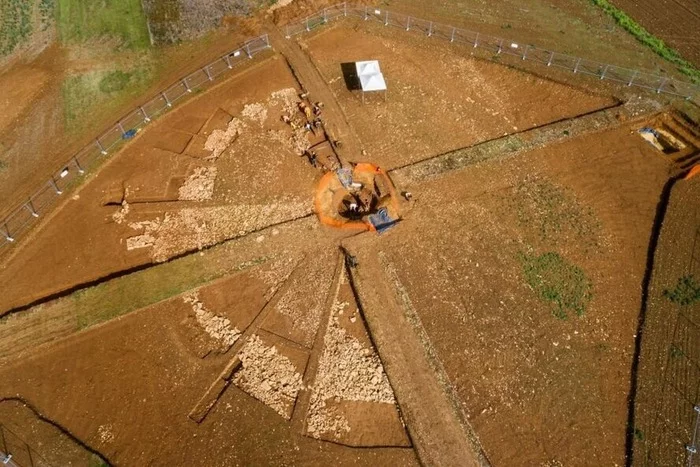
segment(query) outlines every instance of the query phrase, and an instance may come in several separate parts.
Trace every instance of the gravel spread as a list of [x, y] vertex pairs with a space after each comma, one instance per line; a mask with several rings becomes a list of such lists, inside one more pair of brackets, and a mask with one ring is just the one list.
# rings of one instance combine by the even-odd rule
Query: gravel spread
[[178, 191], [179, 195], [177, 199], [185, 201], [203, 201], [212, 199], [214, 191], [214, 187], [217, 174], [217, 167], [197, 167], [193, 174], [188, 177]]
[[220, 343], [222, 351], [228, 350], [241, 336], [241, 332], [236, 328], [231, 326], [231, 321], [227, 318], [219, 316], [206, 309], [204, 305], [200, 300], [197, 291], [186, 294], [183, 297], [184, 302], [190, 304], [195, 314], [195, 317], [198, 323], [209, 336]]
[[350, 430], [348, 422], [335, 410], [325, 403], [330, 399], [337, 401], [362, 401], [395, 404], [394, 394], [379, 358], [374, 349], [364, 347], [359, 340], [349, 334], [340, 326], [338, 318], [350, 303], [337, 301], [337, 296], [332, 308], [328, 326], [324, 339], [324, 349], [319, 361], [319, 366], [312, 392], [307, 422], [307, 430], [310, 435], [317, 438], [326, 433], [331, 433], [337, 437]]
[[283, 112], [287, 114], [292, 114], [296, 112], [298, 108], [298, 104], [300, 101], [296, 88], [285, 88], [271, 93], [269, 103], [272, 106], [276, 105], [278, 101], [282, 101]]
[[127, 216], [130, 211], [130, 207], [127, 201], [123, 199], [120, 209], [112, 215], [112, 219], [119, 225], [125, 221]]
[[267, 118], [268, 114], [267, 108], [263, 103], [259, 103], [246, 104], [241, 113], [242, 116], [259, 123], [262, 128]]
[[303, 381], [302, 376], [288, 358], [280, 354], [274, 346], [270, 347], [265, 345], [257, 335], [252, 335], [242, 348], [238, 355], [243, 367], [234, 375], [234, 383], [243, 390], [273, 409], [283, 417], [289, 420], [299, 391], [303, 389]]
[[[185, 209], [175, 212], [166, 213], [162, 219], [158, 218], [151, 221], [130, 224], [131, 229], [143, 231], [139, 236], [153, 237], [151, 256], [157, 262], [162, 262], [175, 255], [194, 249], [201, 249], [227, 239], [242, 236], [270, 225], [298, 218], [310, 214], [311, 208], [309, 201], [282, 201], [277, 203], [264, 205], [233, 205]], [[127, 240], [127, 246], [138, 241], [132, 238]]]
[[300, 344], [310, 348], [319, 327], [321, 317], [326, 301], [327, 292], [332, 278], [329, 272], [333, 261], [332, 256], [327, 254], [315, 254], [307, 263], [302, 266], [305, 270], [303, 275], [296, 275], [285, 292], [275, 306], [275, 311], [290, 318], [294, 329], [302, 332], [304, 339]]
[[233, 118], [229, 124], [226, 130], [215, 130], [210, 134], [205, 143], [204, 148], [213, 153], [206, 159], [215, 160], [226, 150], [242, 131], [246, 126], [239, 118]]
[[272, 261], [264, 267], [257, 268], [253, 271], [252, 275], [263, 282], [268, 288], [264, 296], [265, 300], [269, 301], [284, 283], [286, 282], [300, 260], [300, 253], [288, 251], [284, 250], [280, 255], [280, 257]]

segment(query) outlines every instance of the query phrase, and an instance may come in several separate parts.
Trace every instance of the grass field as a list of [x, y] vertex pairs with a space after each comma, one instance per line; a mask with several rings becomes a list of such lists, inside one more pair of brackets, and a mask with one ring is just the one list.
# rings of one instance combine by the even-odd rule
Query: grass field
[[137, 95], [143, 91], [151, 81], [153, 74], [148, 67], [141, 67], [126, 71], [115, 69], [111, 71], [98, 71], [67, 77], [62, 84], [62, 94], [64, 105], [64, 116], [66, 127], [70, 130], [77, 129], [89, 114], [98, 106], [115, 108], [122, 104], [124, 100]]
[[123, 47], [133, 49], [146, 48], [150, 46], [150, 39], [145, 15], [140, 0], [58, 0], [58, 27], [61, 40], [66, 43], [78, 43], [93, 39], [105, 37], [114, 37], [120, 39]]
[[693, 64], [684, 59], [677, 51], [670, 47], [662, 40], [649, 32], [641, 25], [622, 10], [613, 5], [607, 0], [592, 0], [593, 4], [599, 7], [609, 15], [624, 29], [631, 34], [640, 42], [668, 61], [674, 64], [680, 72], [690, 77], [694, 83], [700, 82], [700, 70], [696, 68]]
[[33, 6], [32, 2], [25, 0], [0, 0], [0, 57], [7, 55], [28, 38], [32, 32], [32, 26], [31, 15]]

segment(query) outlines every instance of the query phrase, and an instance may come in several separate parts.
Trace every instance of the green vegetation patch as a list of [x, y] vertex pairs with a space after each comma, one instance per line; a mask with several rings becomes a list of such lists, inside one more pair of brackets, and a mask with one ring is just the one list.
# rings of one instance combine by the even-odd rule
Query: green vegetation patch
[[55, 18], [55, 0], [39, 0], [39, 9], [41, 20], [41, 27], [42, 31], [46, 30], [51, 24]]
[[542, 301], [553, 303], [552, 314], [558, 318], [565, 320], [572, 311], [579, 316], [583, 315], [589, 302], [592, 298], [592, 285], [582, 269], [561, 257], [558, 253], [548, 252], [541, 255], [520, 254], [520, 260], [523, 274], [527, 283]]
[[152, 74], [148, 68], [138, 68], [130, 71], [117, 70], [105, 71], [99, 71], [67, 77], [62, 84], [62, 94], [64, 106], [64, 117], [67, 129], [71, 130], [76, 128], [99, 107], [116, 108], [125, 98], [142, 92], [151, 80]]
[[33, 2], [28, 0], [0, 0], [0, 57], [8, 55], [31, 36], [32, 30], [32, 14]]
[[521, 226], [531, 229], [535, 229], [540, 239], [544, 242], [556, 242], [569, 236], [586, 249], [599, 247], [601, 237], [601, 224], [590, 208], [583, 205], [570, 193], [546, 179], [534, 176], [526, 178], [516, 186], [511, 201], [511, 207], [515, 209]]
[[640, 42], [668, 61], [676, 65], [680, 72], [690, 77], [694, 83], [700, 82], [700, 71], [694, 65], [683, 58], [678, 52], [667, 45], [664, 41], [650, 33], [642, 26], [620, 9], [611, 4], [609, 0], [591, 0], [593, 4], [603, 9], [609, 15], [624, 29], [631, 34]]
[[674, 290], [665, 289], [662, 294], [672, 302], [684, 306], [690, 305], [700, 301], [700, 284], [697, 283], [692, 275], [690, 275], [679, 278]]
[[81, 330], [97, 324], [102, 323], [185, 292], [227, 275], [245, 271], [268, 261], [269, 257], [260, 257], [233, 266], [223, 270], [206, 270], [200, 267], [192, 267], [192, 263], [197, 263], [198, 255], [191, 255], [180, 260], [152, 267], [146, 270], [127, 275], [72, 294], [72, 308], [76, 318], [77, 329]]
[[140, 0], [59, 0], [58, 15], [58, 27], [61, 40], [65, 43], [82, 43], [89, 40], [107, 37], [114, 37], [119, 39], [123, 47], [134, 49], [150, 47], [150, 40], [146, 18]]

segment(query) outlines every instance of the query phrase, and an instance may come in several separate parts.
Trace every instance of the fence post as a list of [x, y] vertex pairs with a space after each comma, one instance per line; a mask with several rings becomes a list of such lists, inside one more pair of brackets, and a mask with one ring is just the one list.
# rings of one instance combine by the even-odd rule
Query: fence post
[[78, 157], [73, 157], [73, 160], [78, 170], [79, 174], [83, 175], [85, 171], [80, 164], [77, 158]]
[[502, 50], [503, 39], [501, 39], [498, 46], [497, 54], [501, 54]]
[[249, 58], [252, 59], [253, 57], [253, 56], [250, 50], [250, 45], [251, 44], [247, 43], [245, 45], [246, 52]]
[[232, 69], [232, 65], [230, 61], [229, 55], [227, 54], [224, 58], [224, 59], [226, 63], [228, 68], [231, 69]]
[[697, 454], [697, 437], [700, 425], [700, 405], [696, 405], [692, 408], [696, 413], [696, 417], [693, 430], [693, 434], [692, 438], [690, 442], [686, 447], [688, 454], [688, 467], [693, 465], [692, 461], [695, 454]]
[[39, 214], [34, 207], [32, 202], [31, 199], [31, 197], [25, 205], [25, 208], [29, 210], [29, 211], [33, 217], [38, 218], [39, 216]]
[[267, 34], [266, 34], [263, 36], [266, 44], [266, 48], [270, 48], [271, 46], [269, 39], [269, 35]]
[[526, 60], [527, 58], [527, 54], [529, 50], [530, 45], [526, 45], [523, 53], [522, 60]]
[[151, 121], [150, 117], [148, 115], [143, 107], [144, 106], [140, 106], [139, 108], [142, 113], [144, 117], [144, 121], [147, 123]]
[[411, 18], [409, 15], [407, 18], [407, 22], [406, 31], [409, 31], [410, 29], [410, 22]]
[[207, 76], [209, 81], [213, 81], [213, 78], [208, 69], [208, 66], [205, 67], [201, 69], [205, 72], [205, 73]]
[[604, 79], [608, 69], [610, 65], [606, 65], [604, 68], [600, 78], [601, 80]]
[[96, 139], [95, 141], [102, 155], [106, 155], [107, 153], [107, 151], [99, 140], [100, 139]]
[[658, 95], [662, 91], [665, 84], [667, 83], [669, 79], [666, 77], [665, 77], [659, 86], [656, 91]]
[[118, 122], [117, 125], [119, 128], [122, 134], [122, 136], [125, 136], [126, 134], [126, 132], [121, 122]]
[[327, 23], [327, 11], [325, 7], [323, 10], [323, 22], [324, 24]]
[[286, 33], [285, 37], [286, 39], [290, 39], [291, 38], [290, 33], [290, 28], [288, 24], [286, 27]]
[[476, 34], [473, 48], [477, 48], [478, 46], [479, 34], [477, 31], [477, 34]]
[[161, 96], [164, 98], [167, 107], [172, 107], [172, 103], [171, 102], [167, 96], [168, 95], [164, 92], [161, 92]]
[[455, 38], [456, 28], [454, 27], [453, 26], [452, 30], [450, 42], [454, 42]]
[[428, 38], [429, 37], [433, 36], [432, 35], [433, 29], [433, 24], [432, 20], [429, 24]]
[[182, 82], [185, 86], [187, 92], [192, 93], [192, 90], [189, 85], [187, 81], [187, 78], [183, 78], [182, 81]]
[[388, 26], [389, 22], [389, 11], [387, 10], [385, 10], [385, 21], [384, 25], [387, 26]]
[[[16, 240], [11, 236], [6, 220], [4, 223], [4, 230], [5, 240], [8, 242], [13, 242]], [[3, 450], [7, 455], [7, 448], [4, 433], [0, 426], [0, 434], [2, 434], [2, 439], [4, 446], [5, 446]]]
[[573, 72], [575, 75], [578, 71], [578, 69], [582, 59], [580, 58], [579, 58], [576, 63], [574, 68]]
[[628, 83], [628, 87], [631, 87], [633, 84], [634, 80], [638, 74], [638, 72], [636, 69], [633, 73], [631, 78]]
[[366, 5], [365, 9], [364, 20], [368, 20], [368, 8]]
[[550, 56], [548, 61], [547, 66], [551, 66], [554, 56], [554, 52], [550, 52]]
[[63, 194], [63, 192], [59, 187], [55, 180], [54, 181], [53, 176], [50, 181], [50, 183], [53, 187], [57, 195], [59, 195]]
[[347, 17], [347, 2], [343, 2], [343, 6], [344, 16]]

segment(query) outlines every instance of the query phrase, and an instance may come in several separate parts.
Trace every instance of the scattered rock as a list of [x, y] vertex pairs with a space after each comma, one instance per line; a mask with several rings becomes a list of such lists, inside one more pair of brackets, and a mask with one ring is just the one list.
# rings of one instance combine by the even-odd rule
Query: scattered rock
[[217, 174], [217, 167], [197, 167], [193, 174], [188, 177], [178, 191], [179, 195], [177, 199], [185, 201], [203, 201], [212, 199], [214, 191], [214, 187]]
[[241, 333], [237, 328], [232, 327], [229, 319], [216, 315], [205, 308], [204, 304], [199, 300], [198, 291], [184, 295], [183, 300], [187, 303], [191, 305], [198, 323], [210, 337], [221, 343], [222, 352], [227, 350], [241, 337]]
[[124, 199], [121, 204], [121, 208], [116, 212], [112, 215], [112, 219], [118, 224], [123, 223], [126, 219], [127, 216], [130, 211], [130, 207], [127, 201]]
[[362, 401], [395, 404], [394, 394], [379, 358], [374, 349], [364, 347], [359, 340], [349, 334], [340, 326], [338, 317], [349, 304], [345, 302], [340, 303], [336, 298], [331, 310], [331, 315], [324, 339], [324, 349], [319, 361], [319, 366], [312, 392], [307, 422], [307, 429], [310, 435], [317, 438], [326, 433], [332, 433], [337, 436], [350, 430], [349, 423], [334, 408], [330, 408], [326, 402], [331, 399], [338, 401]]
[[242, 389], [274, 410], [286, 419], [290, 419], [292, 411], [299, 392], [303, 387], [302, 375], [297, 370], [293, 363], [286, 357], [280, 354], [274, 346], [270, 347], [265, 345], [258, 335], [252, 335], [238, 354], [243, 366], [234, 376], [234, 383]]

